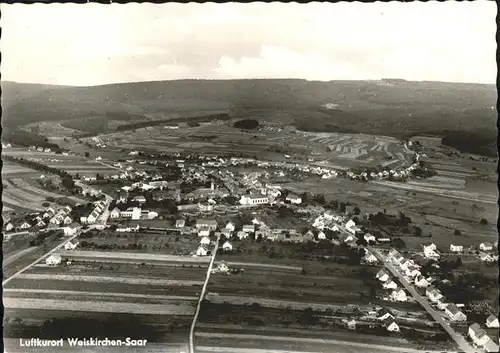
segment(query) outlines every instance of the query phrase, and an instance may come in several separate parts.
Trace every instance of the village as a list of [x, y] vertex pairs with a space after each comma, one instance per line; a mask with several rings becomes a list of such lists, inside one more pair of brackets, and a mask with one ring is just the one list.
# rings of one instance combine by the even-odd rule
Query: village
[[[461, 341], [462, 333], [473, 346], [488, 352], [498, 351], [498, 338], [489, 336], [483, 328], [498, 328], [497, 313], [481, 314], [482, 322], [471, 322], [462, 310], [469, 303], [448, 301], [440, 291], [439, 260], [442, 253], [472, 257], [484, 263], [498, 262], [497, 244], [485, 242], [469, 247], [450, 243], [448, 249], [439, 249], [431, 242], [424, 244], [419, 251], [408, 252], [398, 241], [385, 235], [375, 236], [366, 225], [371, 216], [360, 214], [359, 210], [325, 201], [321, 195], [298, 194], [288, 189], [285, 180], [299, 180], [310, 173], [321, 179], [336, 178], [340, 173], [331, 169], [278, 162], [267, 162], [235, 157], [228, 159], [212, 157], [174, 155], [157, 160], [152, 157], [138, 159], [139, 151], [130, 151], [130, 159], [112, 165], [121, 173], [93, 176], [84, 174], [74, 181], [82, 197], [93, 197], [96, 201], [73, 207], [49, 208], [39, 213], [31, 213], [15, 224], [9, 221], [5, 226], [4, 240], [8, 240], [18, 232], [39, 232], [61, 230], [66, 237], [75, 237], [75, 242], [66, 242], [63, 253], [56, 252], [45, 259], [47, 266], [72, 265], [71, 252], [76, 249], [94, 250], [122, 234], [134, 234], [135, 239], [143, 234], [173, 234], [184, 239], [191, 249], [182, 253], [193, 257], [207, 257], [212, 255], [214, 244], [219, 244], [222, 259], [210, 272], [215, 275], [244, 274], [244, 268], [231, 266], [232, 260], [250, 244], [276, 244], [277, 249], [292, 244], [314, 243], [318, 246], [346, 247], [349, 254], [361, 251], [364, 255], [356, 260], [359, 264], [370, 267], [381, 266], [375, 277], [384, 294], [380, 297], [387, 305], [356, 318], [352, 316], [343, 321], [347, 328], [372, 322], [380, 323], [388, 332], [400, 332], [398, 320], [391, 310], [391, 303], [420, 303], [451, 335]], [[155, 165], [156, 171], [136, 170], [136, 165]], [[90, 230], [94, 236], [89, 244], [83, 235]], [[395, 174], [381, 172], [381, 178]], [[106, 193], [101, 190], [101, 185], [107, 185]], [[464, 322], [468, 325], [468, 330], [464, 330]]]

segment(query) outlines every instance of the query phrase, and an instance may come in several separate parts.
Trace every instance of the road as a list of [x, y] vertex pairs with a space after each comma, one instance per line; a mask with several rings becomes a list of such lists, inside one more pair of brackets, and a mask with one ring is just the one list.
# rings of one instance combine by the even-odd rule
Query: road
[[204, 299], [210, 276], [215, 259], [216, 255], [219, 245], [221, 234], [218, 234], [212, 254], [211, 260], [208, 267], [207, 272], [206, 278], [199, 298], [197, 307], [195, 312], [190, 330], [189, 337], [189, 352], [194, 353], [194, 332], [201, 307], [202, 303]]
[[441, 313], [433, 309], [426, 298], [425, 298], [417, 292], [412, 284], [397, 270], [393, 264], [387, 261], [386, 257], [377, 250], [370, 246], [365, 247], [376, 256], [393, 275], [413, 297], [433, 318], [436, 322], [440, 324], [443, 328], [459, 346], [462, 352], [469, 353], [475, 353], [477, 352], [462, 335], [456, 332], [443, 318]]

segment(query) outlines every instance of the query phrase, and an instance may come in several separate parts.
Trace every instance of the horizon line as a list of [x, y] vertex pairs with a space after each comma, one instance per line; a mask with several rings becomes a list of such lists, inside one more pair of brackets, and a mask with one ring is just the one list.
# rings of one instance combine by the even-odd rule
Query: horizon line
[[496, 85], [496, 82], [489, 83], [479, 82], [446, 81], [430, 80], [409, 80], [401, 78], [390, 78], [368, 79], [347, 79], [325, 80], [312, 80], [300, 78], [257, 78], [184, 78], [160, 80], [123, 81], [88, 85], [62, 84], [58, 84], [38, 82], [24, 82], [12, 80], [1, 80], [0, 83], [10, 83], [32, 85], [41, 85], [59, 87], [86, 88], [128, 84], [141, 83], [177, 82], [178, 81], [258, 81], [300, 81], [326, 83], [339, 82], [373, 82], [396, 81], [411, 83], [422, 83], [427, 82], [432, 83], [459, 84], [482, 85]]

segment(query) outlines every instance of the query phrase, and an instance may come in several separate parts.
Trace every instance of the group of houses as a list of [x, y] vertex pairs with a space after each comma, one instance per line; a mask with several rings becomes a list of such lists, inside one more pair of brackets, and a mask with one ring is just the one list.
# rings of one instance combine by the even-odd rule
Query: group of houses
[[66, 206], [56, 211], [51, 207], [42, 212], [38, 212], [30, 214], [19, 222], [17, 226], [12, 222], [10, 220], [6, 222], [4, 228], [6, 233], [16, 231], [16, 230], [23, 231], [28, 231], [32, 229], [36, 229], [38, 230], [43, 229], [47, 227], [51, 227], [66, 226], [72, 223], [73, 219], [69, 216], [73, 208]]
[[94, 208], [91, 213], [87, 216], [84, 216], [80, 217], [80, 222], [83, 224], [95, 224], [96, 222], [101, 216], [104, 212], [108, 206], [107, 202], [102, 200], [94, 203]]
[[376, 275], [376, 279], [382, 283], [382, 287], [387, 290], [392, 290], [392, 291], [387, 299], [392, 301], [399, 302], [405, 302], [409, 299], [406, 293], [402, 288], [398, 288], [397, 284], [391, 276], [385, 269], [381, 269]]

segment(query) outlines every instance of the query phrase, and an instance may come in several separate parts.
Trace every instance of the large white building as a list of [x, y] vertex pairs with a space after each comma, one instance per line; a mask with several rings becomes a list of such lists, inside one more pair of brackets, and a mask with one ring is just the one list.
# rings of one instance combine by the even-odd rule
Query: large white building
[[141, 209], [137, 207], [131, 207], [133, 208], [128, 208], [127, 210], [120, 212], [120, 217], [123, 218], [129, 218], [133, 220], [140, 220], [141, 216]]
[[267, 196], [255, 194], [256, 195], [242, 195], [240, 200], [240, 204], [243, 205], [258, 205], [267, 204], [269, 203], [269, 199]]

